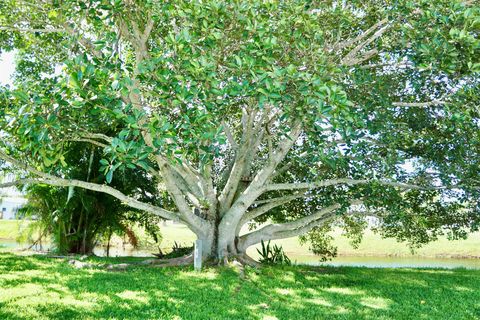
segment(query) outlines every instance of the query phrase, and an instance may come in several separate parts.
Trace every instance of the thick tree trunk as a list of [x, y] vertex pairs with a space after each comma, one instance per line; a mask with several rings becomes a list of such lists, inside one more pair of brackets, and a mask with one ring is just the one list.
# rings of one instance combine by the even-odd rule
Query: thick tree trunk
[[203, 260], [209, 260], [222, 261], [236, 255], [242, 254], [245, 252], [240, 252], [237, 247], [235, 229], [237, 228], [225, 229], [221, 228], [220, 223], [212, 223], [209, 229], [202, 234], [197, 234], [198, 239], [202, 240], [203, 244]]

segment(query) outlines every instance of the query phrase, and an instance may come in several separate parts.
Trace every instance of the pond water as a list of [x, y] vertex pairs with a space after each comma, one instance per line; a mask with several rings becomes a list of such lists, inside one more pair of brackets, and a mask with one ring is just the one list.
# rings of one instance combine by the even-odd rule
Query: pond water
[[320, 263], [318, 257], [312, 256], [291, 256], [291, 261], [298, 264], [317, 265], [340, 266], [356, 266], [376, 268], [380, 267], [385, 268], [457, 268], [480, 269], [480, 259], [465, 259], [443, 258], [415, 257], [417, 256], [407, 257], [387, 257], [365, 256], [339, 256], [330, 261]]
[[[153, 257], [150, 251], [136, 249], [130, 246], [112, 246], [109, 251], [110, 257], [121, 257], [125, 256], [142, 257]], [[0, 239], [0, 249], [14, 249], [19, 250], [26, 249], [30, 246], [17, 243], [17, 241]], [[95, 255], [100, 256], [106, 256], [106, 247], [102, 246], [97, 246], [93, 251]], [[32, 248], [32, 250], [41, 251], [48, 251], [50, 247], [49, 243], [42, 246], [36, 246]]]
[[[289, 253], [289, 256], [292, 262], [297, 264], [316, 265], [341, 266], [356, 266], [376, 268], [457, 268], [480, 269], [480, 259], [465, 259], [443, 258], [415, 257], [417, 256], [407, 257], [388, 257], [366, 256], [340, 256], [330, 261], [324, 262], [320, 262], [318, 257], [311, 255], [297, 255]], [[110, 256], [114, 257], [121, 256], [153, 257], [150, 251], [134, 249], [128, 246], [110, 247]], [[20, 249], [24, 247], [14, 241], [4, 240], [0, 240], [0, 249]], [[99, 256], [103, 256], [107, 253], [104, 247], [100, 246], [94, 249], [94, 253]], [[258, 254], [253, 252], [249, 252], [254, 258], [258, 258]], [[43, 249], [48, 249], [48, 246], [44, 246]]]
[[19, 248], [20, 246], [17, 242], [9, 240], [0, 240], [0, 248]]

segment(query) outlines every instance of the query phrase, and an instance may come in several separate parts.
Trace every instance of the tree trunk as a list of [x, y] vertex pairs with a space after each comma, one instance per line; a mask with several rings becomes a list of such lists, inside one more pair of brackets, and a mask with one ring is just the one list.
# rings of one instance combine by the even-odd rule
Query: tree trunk
[[112, 234], [113, 233], [111, 229], [111, 227], [108, 234], [107, 242], [106, 255], [108, 258], [110, 255], [110, 245]]
[[202, 254], [204, 260], [211, 260], [220, 262], [231, 257], [245, 253], [238, 250], [235, 232], [235, 228], [221, 228], [219, 221], [216, 223], [212, 223], [210, 227], [207, 231], [206, 229], [204, 234], [200, 235], [197, 234], [198, 239], [202, 240], [203, 244], [203, 250]]

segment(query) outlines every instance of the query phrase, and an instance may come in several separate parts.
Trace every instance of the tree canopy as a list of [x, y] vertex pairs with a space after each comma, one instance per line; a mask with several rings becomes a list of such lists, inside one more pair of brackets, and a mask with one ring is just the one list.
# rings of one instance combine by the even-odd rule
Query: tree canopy
[[[313, 250], [325, 253], [325, 233], [331, 224], [338, 221], [354, 236], [360, 233], [365, 215], [378, 217], [378, 231], [420, 245], [447, 231], [455, 238], [478, 228], [479, 115], [480, 9], [474, 1], [447, 0], [377, 1], [225, 1], [45, 0], [37, 1], [1, 0], [0, 5], [0, 50], [16, 50], [17, 66], [13, 86], [0, 88], [1, 159], [24, 171], [17, 184], [41, 183], [59, 186], [73, 186], [110, 194], [132, 207], [154, 215], [183, 222], [205, 242], [204, 256], [220, 258], [244, 253], [247, 247], [260, 241], [300, 235], [313, 242]], [[72, 179], [60, 173], [76, 166], [64, 156], [71, 142], [90, 144], [102, 150], [101, 171], [105, 177], [104, 184]], [[158, 185], [159, 201], [155, 204], [143, 202], [132, 194], [120, 192], [110, 184], [119, 170], [142, 170]], [[273, 223], [240, 236], [241, 226], [269, 221]]]

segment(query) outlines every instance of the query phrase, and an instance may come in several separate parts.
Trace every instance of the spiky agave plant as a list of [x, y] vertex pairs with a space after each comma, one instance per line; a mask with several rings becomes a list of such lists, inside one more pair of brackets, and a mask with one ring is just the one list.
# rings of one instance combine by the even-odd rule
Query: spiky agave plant
[[275, 244], [272, 247], [269, 240], [266, 244], [262, 239], [261, 244], [261, 252], [258, 248], [257, 252], [261, 255], [260, 262], [264, 264], [279, 264], [290, 265], [291, 261], [285, 253], [282, 246], [279, 246]]

